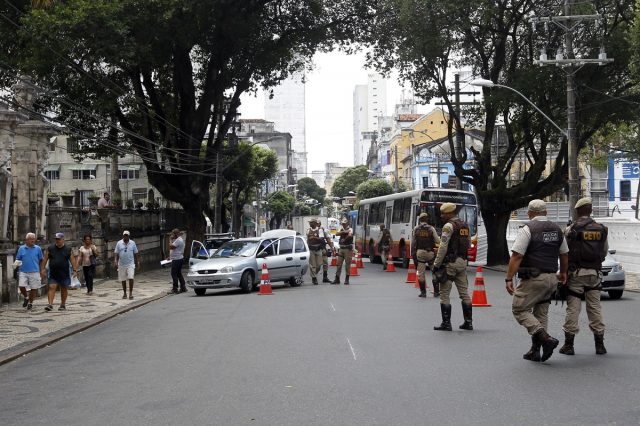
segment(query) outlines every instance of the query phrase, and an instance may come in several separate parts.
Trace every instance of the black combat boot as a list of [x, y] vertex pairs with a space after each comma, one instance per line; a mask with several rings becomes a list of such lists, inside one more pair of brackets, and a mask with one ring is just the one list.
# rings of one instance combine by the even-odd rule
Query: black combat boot
[[470, 304], [465, 304], [463, 301], [462, 306], [462, 310], [464, 319], [464, 323], [458, 327], [461, 329], [466, 330], [473, 330], [472, 319], [472, 305]]
[[565, 331], [565, 340], [564, 344], [559, 350], [560, 353], [567, 355], [575, 355], [574, 348], [574, 340], [575, 334], [571, 333]]
[[348, 275], [345, 276], [344, 285], [349, 285], [349, 280], [350, 276]]
[[419, 284], [420, 292], [419, 297], [424, 298], [426, 298], [426, 285], [424, 281], [419, 280]]
[[451, 304], [440, 304], [441, 310], [442, 322], [440, 326], [435, 326], [433, 330], [446, 331], [452, 331], [452, 328], [450, 320], [451, 316]]
[[594, 333], [595, 346], [596, 354], [602, 355], [607, 353], [607, 351], [604, 345], [604, 332], [600, 333]]
[[340, 277], [337, 275], [336, 275], [332, 283], [331, 281], [331, 284], [338, 285], [336, 284], [340, 284]]
[[440, 293], [440, 283], [435, 280], [432, 281], [433, 289], [434, 289], [433, 291], [434, 297], [439, 297]]
[[318, 285], [318, 282], [316, 277], [313, 277], [312, 280], [312, 284], [314, 285]]
[[523, 359], [528, 360], [535, 362], [539, 362], [541, 361], [540, 350], [540, 346], [537, 342], [535, 337], [531, 335], [532, 345], [530, 349], [527, 353], [523, 354]]
[[325, 283], [331, 283], [331, 282], [328, 277], [328, 271], [323, 271], [323, 278], [322, 282]]
[[536, 343], [542, 347], [543, 352], [541, 358], [541, 362], [543, 362], [550, 358], [553, 353], [553, 350], [558, 346], [559, 342], [558, 340], [550, 336], [544, 329], [540, 329], [532, 336], [536, 339]]

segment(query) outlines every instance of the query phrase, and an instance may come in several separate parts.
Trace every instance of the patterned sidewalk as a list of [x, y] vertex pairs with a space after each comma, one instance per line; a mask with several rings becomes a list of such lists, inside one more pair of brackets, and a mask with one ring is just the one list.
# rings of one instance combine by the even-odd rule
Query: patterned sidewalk
[[74, 290], [70, 290], [66, 304], [67, 310], [62, 312], [57, 310], [60, 302], [60, 292], [56, 293], [53, 312], [44, 311], [48, 299], [44, 296], [35, 300], [33, 311], [28, 311], [19, 303], [4, 305], [0, 308], [0, 364], [15, 359], [16, 355], [26, 353], [67, 336], [83, 330], [112, 317], [166, 296], [171, 286], [170, 270], [166, 269], [160, 269], [141, 273], [136, 276], [132, 300], [122, 298], [122, 289], [120, 283], [112, 279], [97, 281], [92, 296], [87, 295], [84, 287]]

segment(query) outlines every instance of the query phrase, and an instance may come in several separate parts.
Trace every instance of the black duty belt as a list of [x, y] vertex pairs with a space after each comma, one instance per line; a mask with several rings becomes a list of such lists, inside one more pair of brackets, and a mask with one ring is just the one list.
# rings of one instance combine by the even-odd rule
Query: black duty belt
[[352, 249], [353, 246], [351, 245], [340, 245], [340, 249]]

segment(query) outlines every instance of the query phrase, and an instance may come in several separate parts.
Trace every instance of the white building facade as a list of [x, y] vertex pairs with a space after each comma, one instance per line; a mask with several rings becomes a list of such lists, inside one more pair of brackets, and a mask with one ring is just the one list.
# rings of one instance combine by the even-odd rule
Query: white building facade
[[354, 148], [354, 165], [363, 165], [367, 163], [367, 158], [371, 145], [371, 132], [378, 132], [379, 118], [386, 115], [387, 94], [386, 81], [380, 74], [373, 73], [368, 75], [368, 81], [367, 85], [359, 85], [355, 86], [353, 94], [353, 126]]

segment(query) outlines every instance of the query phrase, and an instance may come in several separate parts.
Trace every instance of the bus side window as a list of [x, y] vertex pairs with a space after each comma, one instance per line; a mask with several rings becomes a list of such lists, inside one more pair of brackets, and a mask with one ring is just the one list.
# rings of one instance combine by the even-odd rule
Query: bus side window
[[362, 225], [364, 216], [364, 206], [360, 206], [358, 212], [357, 224], [360, 225]]
[[410, 223], [411, 213], [412, 200], [411, 197], [408, 197], [403, 200], [403, 213], [402, 222], [405, 223]]
[[402, 222], [403, 212], [403, 199], [399, 199], [394, 201], [392, 222], [395, 223], [400, 223]]

